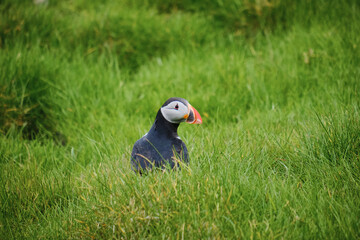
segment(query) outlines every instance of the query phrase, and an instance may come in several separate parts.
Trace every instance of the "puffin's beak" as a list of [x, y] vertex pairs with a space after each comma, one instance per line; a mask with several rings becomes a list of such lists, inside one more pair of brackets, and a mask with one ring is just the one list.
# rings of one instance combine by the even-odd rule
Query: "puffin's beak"
[[186, 118], [186, 122], [192, 124], [202, 124], [202, 120], [200, 115], [196, 109], [189, 104], [189, 108], [190, 110], [188, 116]]

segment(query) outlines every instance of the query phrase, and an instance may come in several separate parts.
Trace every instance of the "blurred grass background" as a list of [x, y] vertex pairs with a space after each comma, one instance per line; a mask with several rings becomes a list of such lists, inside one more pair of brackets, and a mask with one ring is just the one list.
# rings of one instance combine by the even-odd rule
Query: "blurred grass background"
[[[1, 0], [0, 5], [0, 181], [0, 236], [5, 239], [122, 238], [206, 238], [285, 239], [314, 238], [355, 239], [360, 238], [360, 178], [360, 130], [359, 99], [360, 71], [359, 2], [355, 0], [340, 1], [238, 0], [166, 1], [85, 1], [81, 0], [47, 1], [36, 5], [33, 1]], [[184, 97], [201, 113], [204, 123], [200, 126], [181, 125], [179, 133], [188, 146], [191, 158], [190, 167], [180, 172], [155, 173], [140, 178], [130, 171], [130, 153], [134, 142], [148, 131], [159, 108], [166, 99], [175, 96]]]

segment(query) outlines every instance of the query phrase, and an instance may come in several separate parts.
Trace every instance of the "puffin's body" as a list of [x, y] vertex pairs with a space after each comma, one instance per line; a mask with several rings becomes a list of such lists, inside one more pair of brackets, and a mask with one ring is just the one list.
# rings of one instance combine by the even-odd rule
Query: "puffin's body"
[[131, 157], [132, 170], [141, 174], [145, 169], [160, 168], [164, 168], [167, 164], [172, 168], [179, 165], [178, 161], [189, 162], [188, 152], [185, 144], [179, 137], [177, 133], [178, 126], [182, 122], [186, 122], [194, 124], [201, 124], [202, 122], [200, 115], [188, 102], [188, 101], [182, 98], [169, 98], [163, 105], [158, 112], [154, 123], [148, 133], [146, 134], [134, 144]]

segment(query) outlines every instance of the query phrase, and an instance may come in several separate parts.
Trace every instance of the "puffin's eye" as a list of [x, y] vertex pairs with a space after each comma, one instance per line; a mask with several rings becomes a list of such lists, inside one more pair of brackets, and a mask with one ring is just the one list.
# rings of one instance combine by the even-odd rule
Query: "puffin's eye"
[[176, 104], [175, 109], [178, 110], [179, 108], [178, 104]]

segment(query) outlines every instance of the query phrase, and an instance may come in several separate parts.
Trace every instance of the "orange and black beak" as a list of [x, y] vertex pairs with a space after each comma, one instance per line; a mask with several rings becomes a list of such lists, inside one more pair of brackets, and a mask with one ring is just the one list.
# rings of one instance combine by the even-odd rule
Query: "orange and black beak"
[[189, 104], [189, 112], [188, 116], [185, 117], [187, 123], [194, 124], [202, 124], [202, 119], [200, 115], [196, 109]]

